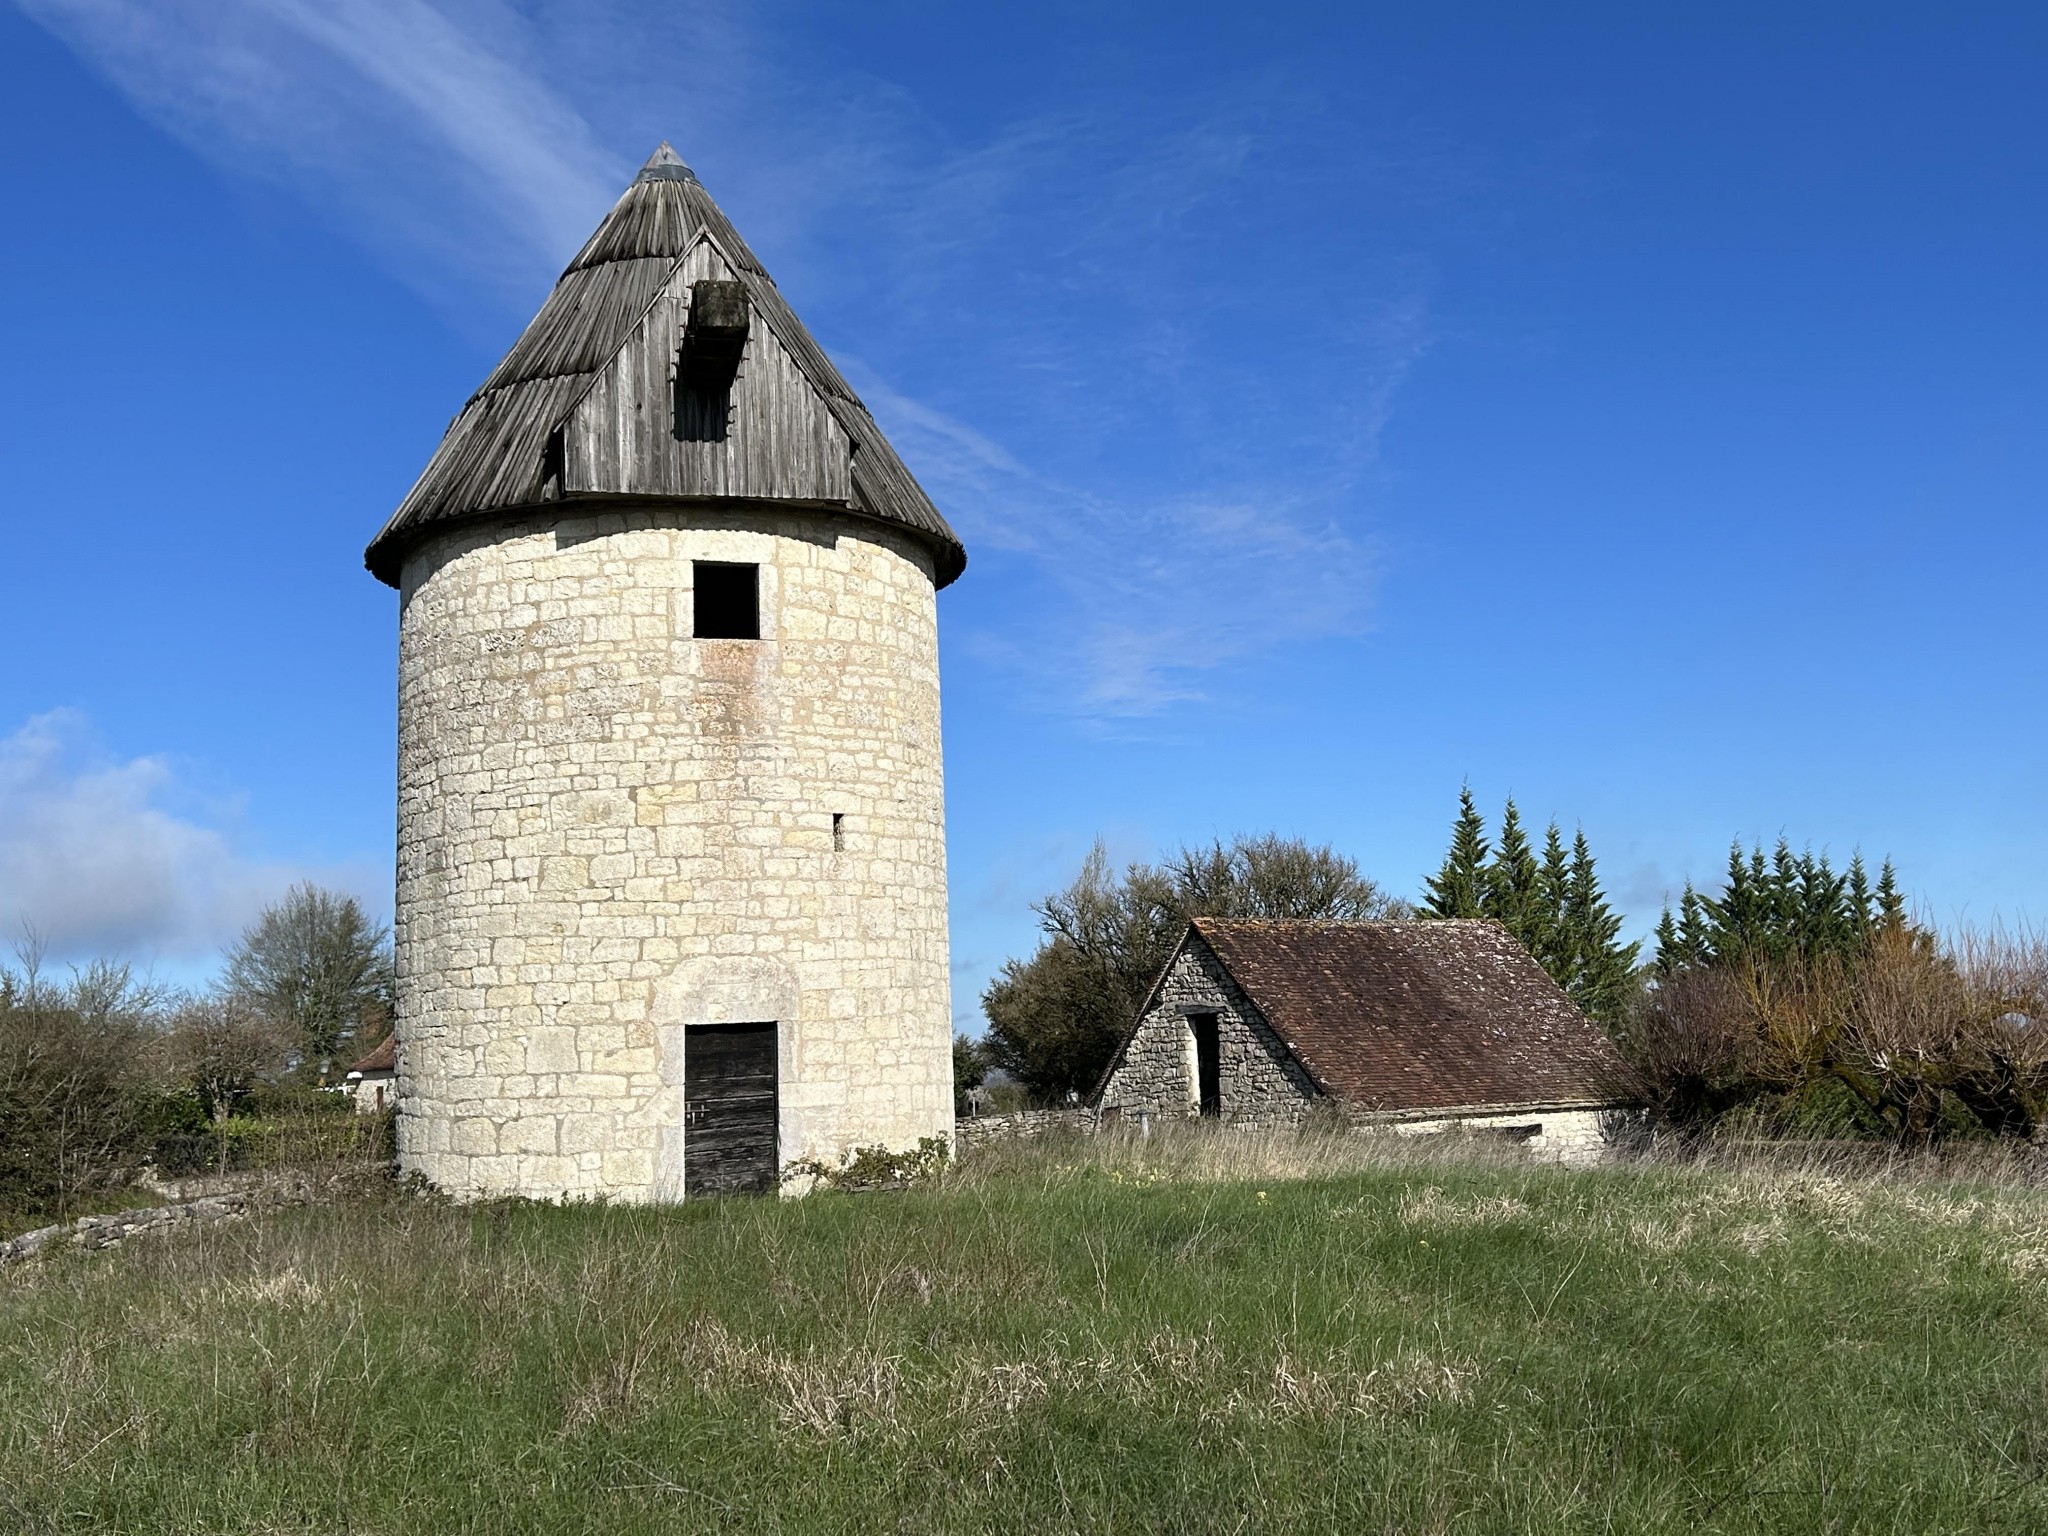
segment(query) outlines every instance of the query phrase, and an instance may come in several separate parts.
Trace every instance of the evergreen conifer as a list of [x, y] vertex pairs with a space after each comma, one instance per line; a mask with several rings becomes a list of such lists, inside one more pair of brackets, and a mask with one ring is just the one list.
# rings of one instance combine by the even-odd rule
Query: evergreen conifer
[[1847, 902], [1851, 919], [1854, 925], [1858, 948], [1866, 943], [1875, 921], [1874, 899], [1864, 863], [1859, 850], [1852, 858], [1847, 877]]
[[1619, 1022], [1634, 988], [1640, 943], [1620, 943], [1621, 917], [1611, 911], [1599, 883], [1589, 844], [1582, 830], [1576, 831], [1571, 852], [1568, 895], [1562, 920], [1573, 952], [1570, 980], [1559, 977], [1571, 997], [1589, 1016], [1604, 1023]]
[[1660, 917], [1653, 931], [1655, 947], [1651, 964], [1655, 977], [1661, 981], [1670, 979], [1686, 968], [1678, 928], [1671, 905], [1667, 899], [1661, 910]]
[[1878, 925], [1887, 929], [1902, 927], [1905, 922], [1905, 909], [1904, 898], [1898, 887], [1895, 870], [1891, 860], [1887, 858], [1882, 864], [1876, 892]]
[[1546, 915], [1543, 910], [1541, 869], [1523, 826], [1515, 801], [1510, 796], [1504, 810], [1499, 839], [1486, 870], [1482, 893], [1482, 913], [1500, 922], [1535, 955], [1541, 956], [1548, 947]]
[[1460, 809], [1453, 827], [1451, 845], [1441, 870], [1426, 882], [1426, 892], [1421, 909], [1424, 915], [1439, 918], [1472, 918], [1484, 916], [1483, 899], [1489, 850], [1484, 824], [1468, 784], [1460, 790]]
[[1714, 959], [1709, 921], [1705, 903], [1691, 882], [1686, 881], [1681, 902], [1679, 930], [1681, 951], [1686, 967], [1704, 966]]
[[1553, 977], [1568, 988], [1580, 961], [1578, 936], [1568, 916], [1572, 899], [1572, 866], [1555, 820], [1547, 825], [1538, 881], [1538, 907], [1541, 915], [1543, 947], [1535, 955]]
[[1718, 898], [1698, 897], [1702, 933], [1699, 945], [1687, 945], [1682, 907], [1672, 956], [1691, 955], [1691, 965], [1731, 964], [1746, 958], [1755, 961], [1815, 960], [1824, 956], [1855, 957], [1867, 947], [1871, 930], [1888, 922], [1904, 923], [1903, 902], [1888, 860], [1874, 890], [1859, 854], [1845, 872], [1838, 872], [1825, 854], [1795, 853], [1784, 838], [1767, 858], [1760, 844], [1746, 853], [1739, 841], [1731, 848], [1726, 883]]
[[[1460, 809], [1443, 867], [1428, 881], [1420, 913], [1430, 917], [1488, 917], [1500, 922], [1584, 1011], [1603, 1022], [1618, 1022], [1634, 989], [1640, 943], [1620, 943], [1621, 918], [1612, 911], [1601, 888], [1590, 846], [1580, 830], [1568, 847], [1555, 820], [1547, 824], [1540, 858], [1533, 848], [1512, 796], [1505, 805], [1497, 844], [1489, 851], [1484, 824], [1468, 785], [1460, 791]], [[1659, 927], [1659, 964], [1682, 965], [1681, 954], [1700, 952], [1703, 918], [1699, 899], [1688, 885], [1681, 920], [1667, 911]]]
[[1699, 897], [1707, 929], [1707, 948], [1713, 961], [1727, 964], [1743, 957], [1761, 957], [1770, 954], [1779, 925], [1777, 893], [1770, 867], [1760, 846], [1746, 856], [1740, 840], [1731, 845], [1726, 882], [1720, 897]]

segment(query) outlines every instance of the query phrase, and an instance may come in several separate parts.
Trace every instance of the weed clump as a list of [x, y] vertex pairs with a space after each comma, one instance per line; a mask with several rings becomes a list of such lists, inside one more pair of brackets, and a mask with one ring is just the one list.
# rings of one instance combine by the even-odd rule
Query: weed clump
[[950, 1156], [950, 1145], [945, 1137], [924, 1137], [911, 1149], [896, 1151], [881, 1145], [858, 1147], [842, 1155], [836, 1163], [829, 1164], [815, 1157], [795, 1160], [785, 1166], [782, 1177], [783, 1185], [799, 1189], [822, 1188], [843, 1191], [898, 1190], [936, 1185], [944, 1173]]

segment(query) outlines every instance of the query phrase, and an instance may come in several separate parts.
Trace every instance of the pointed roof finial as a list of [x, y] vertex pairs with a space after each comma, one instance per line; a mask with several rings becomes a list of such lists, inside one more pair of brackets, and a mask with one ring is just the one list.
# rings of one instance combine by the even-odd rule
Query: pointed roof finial
[[684, 181], [696, 181], [694, 173], [667, 141], [662, 141], [635, 178], [637, 183], [661, 180]]

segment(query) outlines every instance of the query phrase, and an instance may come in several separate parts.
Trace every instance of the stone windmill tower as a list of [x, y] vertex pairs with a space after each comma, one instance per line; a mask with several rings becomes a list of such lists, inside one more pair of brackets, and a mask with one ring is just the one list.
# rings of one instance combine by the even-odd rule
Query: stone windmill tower
[[779, 1164], [951, 1132], [950, 1015], [935, 593], [964, 569], [965, 550], [694, 174], [663, 144], [575, 258], [531, 324], [455, 420], [417, 483], [365, 554], [369, 571], [401, 591], [397, 1059], [401, 1166], [454, 1193], [647, 1199], [773, 1187]]

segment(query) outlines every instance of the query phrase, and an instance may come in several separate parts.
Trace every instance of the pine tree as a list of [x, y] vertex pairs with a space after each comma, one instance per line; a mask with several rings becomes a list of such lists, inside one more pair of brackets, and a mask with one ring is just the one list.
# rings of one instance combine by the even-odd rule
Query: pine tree
[[1655, 947], [1651, 968], [1659, 981], [1668, 980], [1686, 968], [1678, 928], [1671, 906], [1667, 898], [1653, 932]]
[[1852, 858], [1847, 877], [1847, 902], [1858, 949], [1864, 948], [1875, 922], [1874, 899], [1864, 863], [1859, 850]]
[[1781, 836], [1774, 849], [1765, 885], [1768, 894], [1762, 950], [1774, 959], [1798, 949], [1804, 914], [1798, 859], [1792, 853], [1788, 840]]
[[1602, 1022], [1617, 1022], [1625, 1010], [1634, 985], [1640, 944], [1618, 942], [1622, 919], [1610, 910], [1599, 882], [1588, 842], [1581, 828], [1573, 840], [1564, 922], [1574, 953], [1572, 975], [1566, 989], [1585, 1013]]
[[1790, 951], [1806, 958], [1820, 953], [1827, 947], [1830, 918], [1825, 893], [1826, 878], [1822, 863], [1809, 850], [1791, 860], [1791, 874], [1787, 886], [1789, 917], [1787, 928]]
[[1714, 958], [1709, 920], [1705, 902], [1689, 880], [1685, 885], [1681, 902], [1679, 930], [1681, 951], [1689, 968], [1709, 965]]
[[1744, 957], [1760, 957], [1770, 954], [1779, 928], [1778, 895], [1770, 868], [1760, 845], [1746, 856], [1740, 840], [1731, 845], [1726, 883], [1720, 897], [1699, 897], [1707, 928], [1707, 947], [1715, 963], [1728, 964]]
[[1548, 943], [1541, 898], [1541, 870], [1523, 827], [1516, 803], [1510, 796], [1505, 806], [1498, 844], [1487, 867], [1482, 892], [1483, 913], [1501, 923], [1534, 954], [1541, 956]]
[[1882, 865], [1876, 893], [1878, 923], [1882, 928], [1894, 929], [1905, 926], [1905, 905], [1903, 896], [1898, 887], [1895, 870], [1891, 860], [1887, 858]]
[[[1670, 959], [1691, 953], [1694, 964], [1731, 964], [1741, 960], [1816, 960], [1829, 955], [1851, 960], [1866, 950], [1871, 933], [1880, 926], [1906, 921], [1896, 876], [1888, 859], [1873, 890], [1859, 853], [1844, 872], [1837, 872], [1825, 854], [1795, 853], [1782, 837], [1768, 859], [1760, 844], [1745, 853], [1739, 841], [1731, 848], [1726, 883], [1718, 898], [1698, 898], [1703, 942], [1688, 946], [1682, 907]], [[1660, 946], [1659, 971], [1667, 962]]]
[[1651, 969], [1658, 980], [1666, 980], [1712, 963], [1703, 899], [1688, 880], [1676, 910], [1667, 902], [1654, 932], [1656, 943]]
[[[1489, 851], [1484, 824], [1468, 785], [1460, 791], [1460, 810], [1443, 866], [1426, 884], [1422, 913], [1434, 917], [1488, 917], [1500, 922], [1584, 1011], [1605, 1023], [1619, 1019], [1635, 985], [1640, 943], [1620, 943], [1621, 918], [1610, 910], [1583, 830], [1567, 845], [1555, 820], [1546, 826], [1540, 858], [1532, 846], [1513, 797], [1505, 802], [1498, 843]], [[1702, 907], [1696, 893], [1688, 885], [1681, 920], [1667, 910], [1659, 927], [1659, 959], [1675, 964], [1688, 942], [1695, 957], [1702, 952]]]
[[1538, 877], [1538, 905], [1541, 916], [1543, 943], [1536, 956], [1553, 978], [1569, 990], [1579, 959], [1576, 940], [1568, 918], [1572, 891], [1571, 865], [1557, 824], [1553, 819], [1546, 828], [1544, 849]]
[[1460, 790], [1460, 809], [1453, 827], [1451, 845], [1440, 871], [1426, 882], [1426, 893], [1421, 908], [1425, 916], [1441, 918], [1473, 918], [1482, 916], [1486, 864], [1489, 852], [1484, 823], [1468, 784]]

